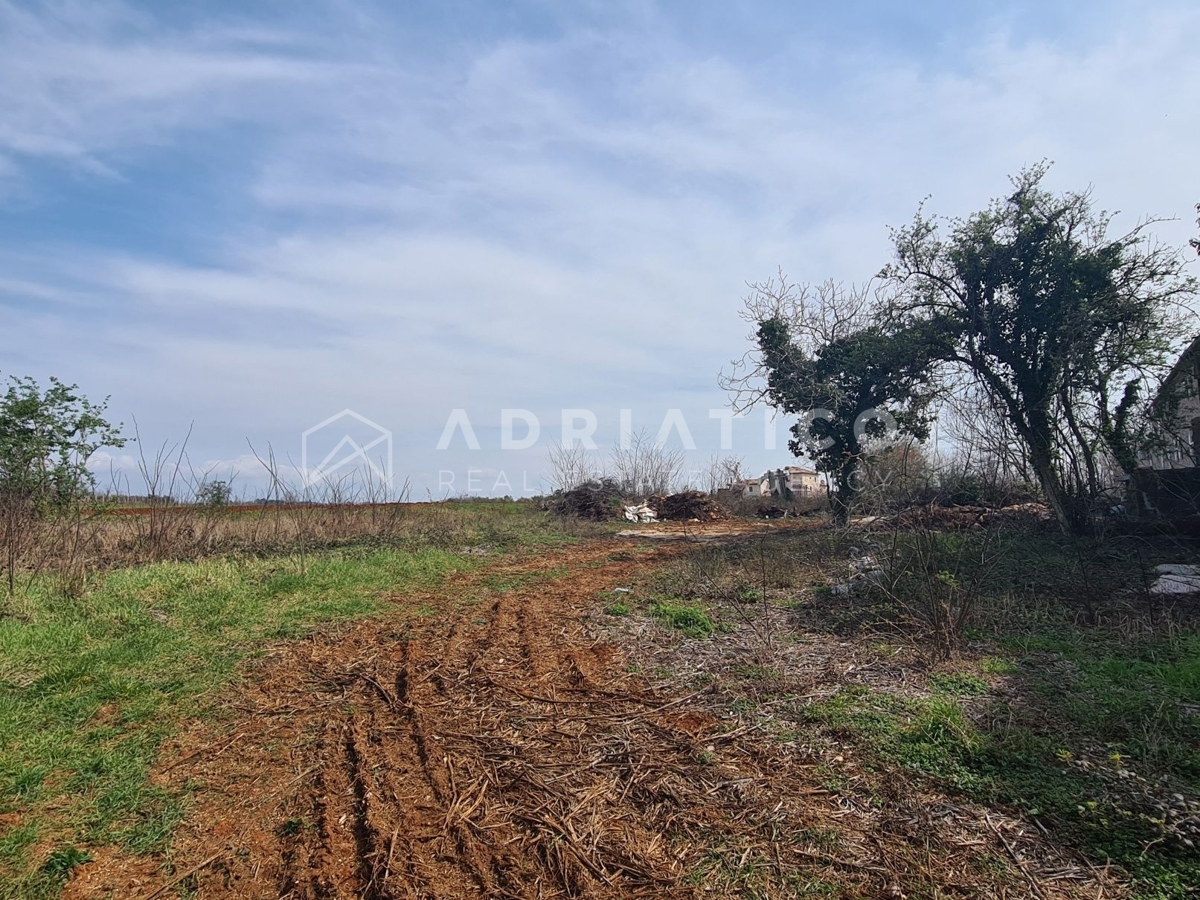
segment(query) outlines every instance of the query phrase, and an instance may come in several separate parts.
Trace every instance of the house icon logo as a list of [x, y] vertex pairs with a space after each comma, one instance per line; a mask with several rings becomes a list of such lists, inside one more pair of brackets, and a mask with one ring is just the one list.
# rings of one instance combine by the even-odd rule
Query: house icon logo
[[[350, 409], [345, 409], [303, 432], [301, 451], [301, 476], [306, 488], [327, 481], [337, 472], [358, 470], [368, 478], [377, 479], [389, 488], [393, 481], [393, 432]], [[316, 465], [310, 467], [310, 457], [315, 458], [331, 446]]]

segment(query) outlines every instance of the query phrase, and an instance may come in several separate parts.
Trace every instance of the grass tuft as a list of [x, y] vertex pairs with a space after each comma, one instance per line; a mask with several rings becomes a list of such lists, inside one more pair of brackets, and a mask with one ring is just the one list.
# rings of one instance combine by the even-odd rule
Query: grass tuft
[[711, 636], [715, 629], [715, 624], [708, 614], [700, 607], [686, 604], [658, 601], [649, 606], [649, 611], [654, 618], [692, 638], [706, 638]]

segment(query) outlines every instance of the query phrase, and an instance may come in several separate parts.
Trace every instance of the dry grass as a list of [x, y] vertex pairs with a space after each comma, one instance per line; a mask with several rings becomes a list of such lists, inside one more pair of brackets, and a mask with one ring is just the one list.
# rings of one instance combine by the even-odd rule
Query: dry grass
[[450, 501], [423, 504], [399, 503], [261, 504], [211, 508], [165, 500], [142, 506], [93, 505], [70, 514], [28, 523], [23, 552], [17, 562], [17, 593], [41, 576], [54, 577], [63, 595], [80, 596], [95, 573], [164, 561], [192, 561], [215, 556], [254, 557], [297, 554], [303, 567], [308, 554], [353, 544], [400, 548], [469, 549], [484, 546], [500, 549], [532, 540], [554, 542], [597, 533], [602, 529], [591, 523], [545, 515], [531, 502], [491, 501]]

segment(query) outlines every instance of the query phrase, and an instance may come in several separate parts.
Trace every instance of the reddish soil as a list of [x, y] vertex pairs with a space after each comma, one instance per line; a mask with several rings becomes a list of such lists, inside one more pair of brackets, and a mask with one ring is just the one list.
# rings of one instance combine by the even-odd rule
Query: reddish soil
[[[156, 782], [191, 796], [167, 860], [97, 850], [68, 886], [68, 897], [380, 898], [793, 896], [829, 884], [842, 896], [903, 897], [911, 885], [942, 881], [942, 896], [1024, 896], [1025, 880], [996, 844], [983, 882], [963, 882], [981, 847], [954, 838], [933, 814], [905, 806], [883, 819], [861, 817], [814, 776], [818, 761], [804, 748], [752, 729], [733, 729], [708, 702], [715, 689], [656, 691], [628, 668], [621, 648], [590, 636], [584, 621], [606, 602], [602, 596], [661, 559], [690, 551], [684, 542], [642, 547], [609, 538], [485, 568], [425, 596], [395, 598], [399, 606], [433, 610], [422, 619], [380, 618], [278, 647], [252, 667], [228, 699], [224, 725], [198, 723], [164, 750]], [[837, 844], [822, 837], [833, 824], [843, 832], [861, 827], [858, 840]], [[1044, 887], [1039, 896], [1080, 896], [1081, 884]]]

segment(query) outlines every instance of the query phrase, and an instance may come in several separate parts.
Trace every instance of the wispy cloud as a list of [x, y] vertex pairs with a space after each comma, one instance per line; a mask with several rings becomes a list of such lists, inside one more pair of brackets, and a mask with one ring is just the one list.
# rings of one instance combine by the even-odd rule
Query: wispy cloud
[[[925, 48], [870, 32], [856, 45], [823, 44], [787, 6], [763, 7], [780, 39], [758, 55], [649, 4], [555, 15], [527, 25], [465, 31], [452, 16], [417, 23], [388, 8], [341, 4], [279, 23], [243, 16], [164, 22], [159, 13], [120, 5], [0, 5], [0, 198], [20, 196], [4, 226], [0, 307], [16, 326], [0, 334], [0, 351], [16, 370], [71, 377], [146, 420], [197, 421], [198, 452], [214, 459], [239, 453], [246, 435], [284, 445], [310, 423], [348, 405], [411, 433], [411, 470], [436, 471], [441, 459], [432, 449], [450, 407], [467, 407], [492, 420], [503, 405], [554, 410], [582, 405], [692, 408], [697, 423], [722, 402], [714, 375], [745, 343], [736, 308], [745, 283], [783, 266], [798, 279], [867, 278], [887, 259], [886, 225], [902, 222], [926, 193], [940, 212], [966, 213], [1005, 188], [1004, 175], [1046, 156], [1058, 161], [1052, 178], [1066, 188], [1094, 183], [1105, 207], [1181, 216], [1161, 236], [1180, 244], [1191, 234], [1190, 207], [1200, 194], [1193, 160], [1200, 124], [1190, 112], [1200, 81], [1200, 15], [1187, 4], [1118, 4], [1094, 11], [1088, 32], [955, 19], [953, 47]], [[187, 245], [177, 252], [146, 244], [146, 223]], [[153, 201], [162, 183], [176, 199], [168, 216]], [[406, 52], [408, 31], [420, 28], [425, 50]]]

